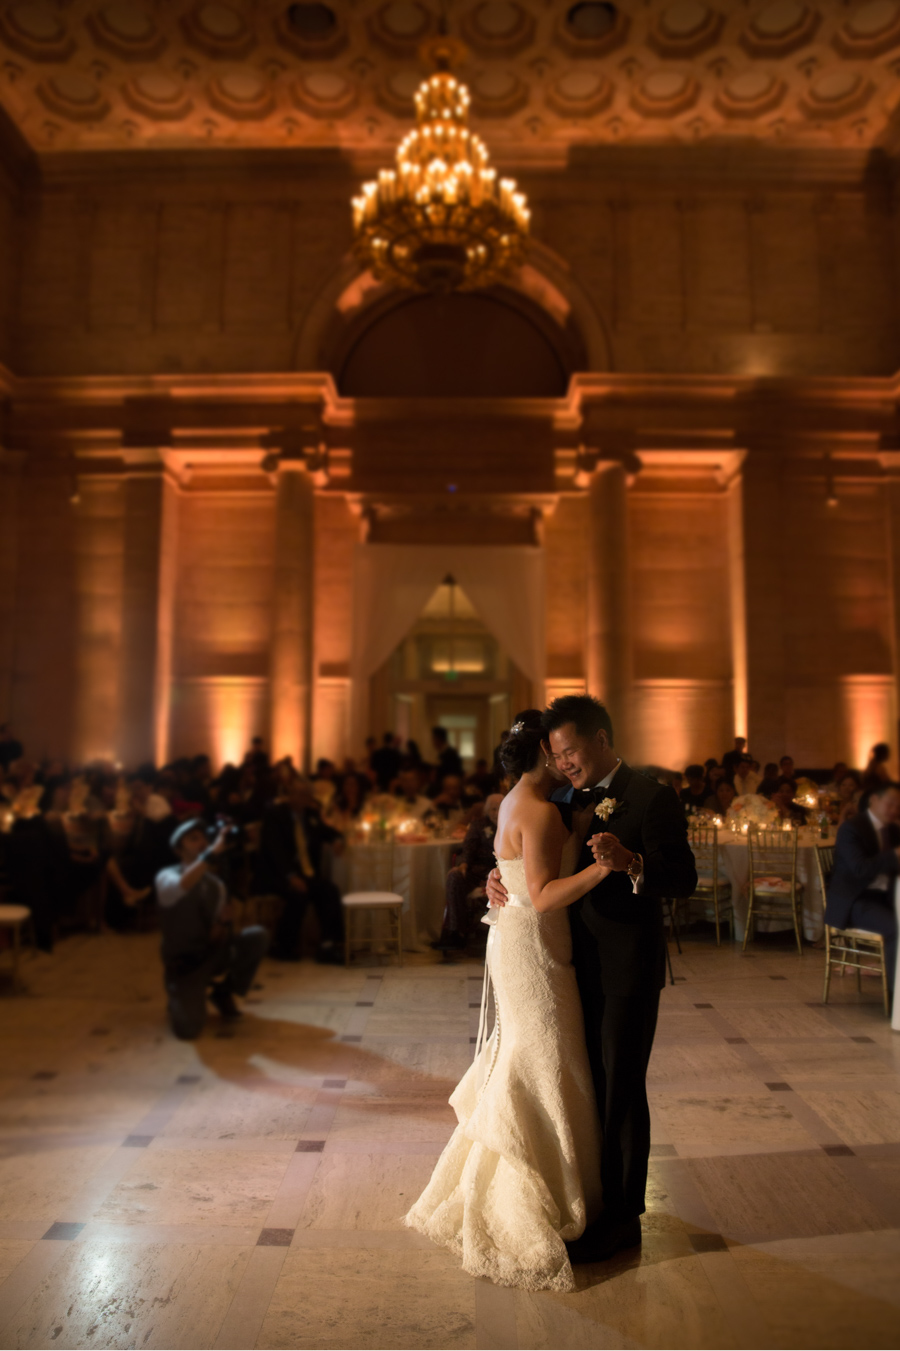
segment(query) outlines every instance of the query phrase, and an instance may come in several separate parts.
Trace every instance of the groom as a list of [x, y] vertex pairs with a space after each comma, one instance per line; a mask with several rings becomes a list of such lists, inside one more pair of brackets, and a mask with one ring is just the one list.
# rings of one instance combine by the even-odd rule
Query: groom
[[[568, 825], [584, 838], [579, 868], [587, 867], [595, 857], [613, 870], [594, 890], [569, 908], [575, 970], [584, 1011], [586, 1036], [602, 1131], [601, 1162], [604, 1208], [601, 1217], [567, 1248], [572, 1262], [597, 1262], [640, 1243], [650, 1143], [650, 1122], [645, 1080], [657, 1019], [660, 991], [665, 981], [665, 942], [661, 898], [690, 896], [698, 880], [683, 811], [674, 790], [628, 767], [616, 753], [611, 719], [604, 705], [589, 695], [570, 695], [555, 700], [543, 716], [549, 757], [571, 784], [552, 795]], [[495, 870], [486, 886], [492, 904], [504, 905], [507, 895]]]

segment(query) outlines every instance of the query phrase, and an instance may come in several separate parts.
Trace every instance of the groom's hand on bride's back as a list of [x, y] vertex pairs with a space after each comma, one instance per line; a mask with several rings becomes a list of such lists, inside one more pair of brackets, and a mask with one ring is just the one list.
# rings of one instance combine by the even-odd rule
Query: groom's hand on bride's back
[[485, 887], [490, 905], [498, 907], [506, 906], [508, 894], [501, 880], [499, 868], [494, 868], [488, 876]]

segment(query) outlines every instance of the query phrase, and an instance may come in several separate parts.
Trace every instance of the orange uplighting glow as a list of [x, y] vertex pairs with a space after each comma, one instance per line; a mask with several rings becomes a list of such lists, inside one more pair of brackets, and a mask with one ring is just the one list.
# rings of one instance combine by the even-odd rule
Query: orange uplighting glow
[[867, 764], [872, 746], [879, 742], [892, 743], [896, 717], [893, 679], [889, 676], [861, 675], [844, 677], [841, 681], [845, 731], [851, 764], [861, 768]]

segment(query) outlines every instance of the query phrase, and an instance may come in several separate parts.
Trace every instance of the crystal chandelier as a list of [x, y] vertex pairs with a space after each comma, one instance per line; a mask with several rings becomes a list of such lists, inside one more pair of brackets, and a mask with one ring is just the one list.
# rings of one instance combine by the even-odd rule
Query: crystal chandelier
[[524, 197], [512, 179], [498, 178], [483, 141], [468, 129], [469, 90], [442, 68], [423, 82], [415, 96], [417, 128], [409, 132], [398, 148], [395, 169], [381, 169], [377, 179], [363, 184], [360, 195], [352, 199], [357, 252], [380, 280], [420, 290], [444, 292], [488, 287], [522, 261], [530, 214]]

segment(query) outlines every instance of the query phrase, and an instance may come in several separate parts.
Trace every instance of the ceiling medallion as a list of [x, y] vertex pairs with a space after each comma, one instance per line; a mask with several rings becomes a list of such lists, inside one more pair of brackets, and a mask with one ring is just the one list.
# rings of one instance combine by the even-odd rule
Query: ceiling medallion
[[397, 150], [397, 169], [381, 169], [378, 179], [364, 184], [360, 195], [352, 200], [357, 252], [380, 280], [416, 290], [444, 292], [488, 287], [522, 261], [529, 220], [526, 199], [512, 179], [498, 179], [483, 141], [468, 129], [469, 90], [448, 71], [459, 45], [440, 38], [431, 49], [438, 71], [423, 82], [414, 96], [418, 127], [408, 133]]

